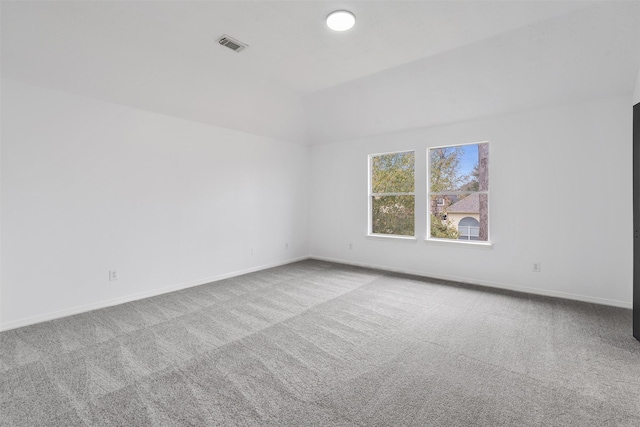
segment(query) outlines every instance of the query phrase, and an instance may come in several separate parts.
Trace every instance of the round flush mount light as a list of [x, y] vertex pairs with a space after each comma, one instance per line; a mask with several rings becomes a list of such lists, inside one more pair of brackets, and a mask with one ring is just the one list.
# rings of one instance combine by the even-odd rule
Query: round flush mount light
[[355, 24], [355, 15], [349, 11], [343, 10], [332, 11], [327, 17], [326, 20], [327, 25], [331, 30], [338, 31], [345, 31], [351, 29]]

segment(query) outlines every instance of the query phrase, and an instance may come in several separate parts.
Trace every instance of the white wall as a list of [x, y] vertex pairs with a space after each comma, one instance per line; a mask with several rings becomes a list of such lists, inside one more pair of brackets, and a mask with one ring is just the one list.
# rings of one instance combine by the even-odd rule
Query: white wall
[[[309, 152], [307, 147], [245, 133], [152, 113], [8, 80], [2, 80], [2, 248], [1, 327], [9, 328], [199, 283], [245, 271], [286, 262], [308, 254], [308, 186]], [[109, 283], [107, 270], [117, 270], [120, 279]]]
[[634, 105], [640, 102], [640, 71], [639, 69], [637, 81], [635, 88], [633, 100], [633, 105]]
[[[632, 186], [631, 144], [632, 118], [628, 97], [616, 97], [583, 103], [399, 133], [395, 133], [312, 147], [311, 256], [362, 265], [377, 266], [425, 275], [627, 307], [632, 307]], [[426, 226], [422, 219], [417, 226], [418, 241], [409, 241], [367, 237], [367, 154], [412, 149], [417, 150], [416, 195], [426, 194], [426, 148], [432, 146], [483, 141], [490, 141], [490, 233], [494, 245], [491, 250], [445, 246], [425, 242]], [[426, 212], [426, 203], [417, 197], [417, 211]], [[541, 273], [532, 272], [533, 262], [541, 262]]]

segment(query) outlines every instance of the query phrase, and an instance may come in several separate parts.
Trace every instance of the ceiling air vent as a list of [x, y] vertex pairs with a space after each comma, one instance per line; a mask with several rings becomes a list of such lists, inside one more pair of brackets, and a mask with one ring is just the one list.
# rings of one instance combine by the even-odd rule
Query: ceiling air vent
[[218, 43], [221, 45], [225, 46], [235, 51], [235, 52], [239, 52], [248, 47], [248, 45], [237, 40], [236, 40], [226, 34], [224, 35], [218, 39]]

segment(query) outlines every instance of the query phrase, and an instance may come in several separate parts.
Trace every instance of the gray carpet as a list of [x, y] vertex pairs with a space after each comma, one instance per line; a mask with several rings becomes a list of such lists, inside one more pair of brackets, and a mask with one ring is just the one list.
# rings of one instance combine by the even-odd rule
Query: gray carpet
[[621, 309], [454, 284], [315, 261], [305, 261], [144, 300], [0, 333], [0, 425], [5, 426], [446, 426], [640, 426], [640, 343], [631, 336], [632, 311]]

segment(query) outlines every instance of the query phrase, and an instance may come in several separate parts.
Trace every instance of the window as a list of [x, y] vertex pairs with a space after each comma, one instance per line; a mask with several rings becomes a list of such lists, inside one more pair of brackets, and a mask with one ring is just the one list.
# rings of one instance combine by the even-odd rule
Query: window
[[472, 217], [463, 217], [458, 223], [458, 231], [460, 235], [459, 239], [466, 240], [476, 240], [479, 236], [480, 223], [476, 218]]
[[487, 142], [471, 144], [433, 148], [429, 149], [428, 158], [429, 171], [428, 218], [429, 238], [489, 242], [489, 210], [488, 206], [489, 192], [489, 147]]
[[415, 236], [415, 184], [414, 171], [415, 155], [414, 151], [407, 151], [375, 155], [369, 156], [370, 178], [369, 189], [370, 234], [406, 236]]

